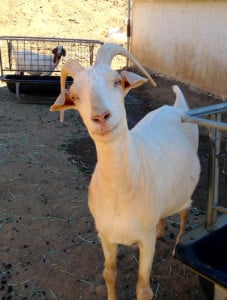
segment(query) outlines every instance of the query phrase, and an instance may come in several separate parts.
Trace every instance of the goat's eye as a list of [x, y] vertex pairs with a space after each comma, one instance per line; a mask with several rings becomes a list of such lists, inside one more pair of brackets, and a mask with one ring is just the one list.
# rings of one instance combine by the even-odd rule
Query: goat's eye
[[72, 95], [70, 97], [73, 102], [78, 100], [79, 99], [78, 96]]
[[114, 86], [118, 86], [121, 85], [121, 79], [116, 79], [114, 82]]

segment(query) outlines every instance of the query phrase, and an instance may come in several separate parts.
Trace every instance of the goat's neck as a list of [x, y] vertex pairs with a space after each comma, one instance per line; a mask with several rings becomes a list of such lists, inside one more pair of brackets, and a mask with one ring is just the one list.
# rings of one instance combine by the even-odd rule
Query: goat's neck
[[128, 131], [123, 135], [122, 135], [115, 140], [110, 143], [96, 143], [97, 157], [98, 160], [97, 167], [100, 173], [106, 178], [111, 177], [115, 177], [123, 175], [125, 176], [133, 170], [129, 169], [134, 165], [130, 162], [133, 158], [133, 152], [131, 140], [131, 137]]

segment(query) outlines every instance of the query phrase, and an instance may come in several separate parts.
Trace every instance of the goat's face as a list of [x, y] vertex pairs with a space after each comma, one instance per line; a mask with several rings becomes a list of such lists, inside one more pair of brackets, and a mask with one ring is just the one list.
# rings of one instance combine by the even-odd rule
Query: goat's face
[[[94, 141], [98, 141], [107, 142], [111, 141], [120, 135], [123, 131], [127, 129], [127, 125], [126, 114], [124, 104], [124, 97], [131, 88], [138, 86], [148, 80], [134, 73], [123, 71], [120, 75], [118, 72], [114, 71], [106, 64], [100, 64], [98, 65], [79, 72], [64, 101], [64, 105], [58, 105], [58, 103], [62, 103], [62, 99], [59, 101], [59, 97], [50, 110], [54, 110], [69, 109], [73, 108], [78, 110], [88, 130], [90, 135]], [[62, 98], [62, 95], [58, 96]]]
[[60, 60], [61, 56], [66, 56], [66, 51], [63, 47], [62, 45], [58, 45], [57, 47], [52, 50], [53, 56], [53, 63], [55, 63]]
[[122, 85], [122, 78], [116, 71], [112, 71], [107, 65], [99, 65], [99, 66], [85, 70], [71, 88], [70, 91], [70, 98], [77, 97], [76, 106], [91, 136], [95, 140], [104, 140], [106, 141], [113, 138], [120, 132], [125, 120], [124, 97], [124, 91]]

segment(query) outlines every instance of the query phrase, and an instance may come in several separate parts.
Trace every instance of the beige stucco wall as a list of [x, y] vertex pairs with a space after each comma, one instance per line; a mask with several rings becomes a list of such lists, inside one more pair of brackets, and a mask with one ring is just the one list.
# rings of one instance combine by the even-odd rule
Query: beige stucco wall
[[157, 71], [186, 82], [227, 99], [227, 1], [185, 0], [172, 1], [164, 0], [134, 0], [132, 4], [132, 20], [131, 51], [143, 64]]

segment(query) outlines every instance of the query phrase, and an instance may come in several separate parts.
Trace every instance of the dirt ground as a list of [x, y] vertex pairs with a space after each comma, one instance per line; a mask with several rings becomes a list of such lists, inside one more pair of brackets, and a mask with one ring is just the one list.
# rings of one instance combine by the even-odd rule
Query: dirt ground
[[[95, 148], [77, 112], [67, 112], [64, 124], [59, 123], [59, 114], [49, 112], [49, 108], [55, 97], [23, 95], [19, 101], [2, 82], [0, 88], [0, 172], [0, 299], [35, 299], [94, 300], [103, 298], [98, 286], [102, 285], [103, 254], [87, 204], [87, 188], [96, 160]], [[101, 38], [106, 29], [120, 24], [127, 14], [127, 8], [123, 1], [64, 1], [64, 6], [60, 0], [50, 1], [15, 1], [9, 0], [1, 3], [5, 13], [0, 22], [0, 35], [26, 35], [54, 37], [62, 37]], [[156, 252], [151, 279], [151, 284], [156, 299], [205, 300], [197, 275], [189, 270], [179, 261], [170, 256], [179, 225], [179, 219], [175, 216], [168, 219], [165, 231], [165, 239], [157, 242]], [[129, 127], [133, 126], [149, 111], [164, 104], [174, 102], [174, 95], [171, 88], [175, 81], [156, 76], [158, 88], [152, 89], [148, 83], [131, 92], [126, 98], [126, 105]], [[207, 193], [208, 161], [208, 142], [206, 130], [201, 129], [199, 154], [202, 168], [201, 179], [193, 197], [194, 201], [187, 224], [187, 231], [204, 223]], [[138, 263], [138, 253], [129, 248], [119, 247], [118, 280], [119, 299], [134, 300]], [[220, 102], [221, 101], [205, 93], [199, 93], [184, 84], [179, 83], [191, 107], [198, 107]], [[226, 186], [223, 179], [221, 194], [226, 195]], [[39, 105], [39, 100], [45, 100], [46, 104]], [[27, 104], [28, 100], [33, 100], [35, 104]]]

